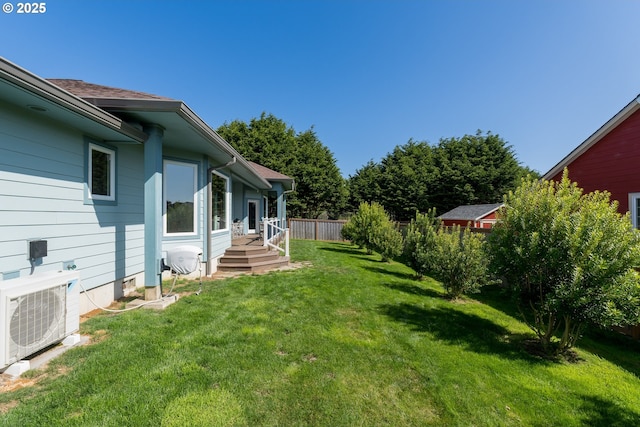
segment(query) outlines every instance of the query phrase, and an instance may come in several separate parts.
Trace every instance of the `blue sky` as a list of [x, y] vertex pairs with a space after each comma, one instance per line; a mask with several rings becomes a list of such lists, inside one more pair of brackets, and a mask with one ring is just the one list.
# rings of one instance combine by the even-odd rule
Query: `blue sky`
[[520, 163], [544, 173], [640, 93], [640, 23], [640, 1], [634, 0], [393, 0], [297, 0], [230, 1], [46, 0], [46, 12], [39, 15], [16, 14], [17, 1], [11, 14], [0, 13], [0, 55], [44, 78], [75, 78], [94, 83], [147, 92], [183, 100], [213, 128], [236, 119], [247, 121], [265, 112], [274, 114], [300, 132], [313, 127], [320, 140], [332, 151], [345, 178], [371, 160], [377, 161], [411, 138], [436, 144], [442, 138], [473, 134], [479, 129], [500, 135], [512, 145]]

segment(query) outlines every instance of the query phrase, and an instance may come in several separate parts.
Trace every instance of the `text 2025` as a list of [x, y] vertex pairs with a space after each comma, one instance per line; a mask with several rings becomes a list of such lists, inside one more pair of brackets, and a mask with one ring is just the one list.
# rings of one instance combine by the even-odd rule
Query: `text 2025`
[[46, 2], [34, 2], [32, 3], [17, 3], [17, 8], [16, 13], [21, 14], [41, 14], [46, 12]]

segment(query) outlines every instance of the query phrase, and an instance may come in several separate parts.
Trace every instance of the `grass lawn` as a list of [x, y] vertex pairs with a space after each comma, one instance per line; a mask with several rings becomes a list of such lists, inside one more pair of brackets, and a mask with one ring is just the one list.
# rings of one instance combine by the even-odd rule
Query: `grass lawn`
[[[492, 288], [475, 297], [455, 302], [444, 300], [442, 286], [431, 280], [415, 281], [411, 269], [397, 263], [387, 263], [345, 244], [293, 241], [291, 251], [295, 261], [310, 261], [312, 266], [293, 271], [207, 282], [201, 295], [187, 295], [161, 313], [149, 310], [95, 316], [82, 324], [82, 333], [92, 336], [91, 344], [69, 350], [43, 370], [24, 374], [35, 382], [32, 386], [0, 394], [0, 425], [15, 426], [246, 426], [445, 426], [640, 426], [640, 345], [605, 335], [581, 341], [575, 362], [552, 362], [530, 355], [523, 344], [533, 336]], [[196, 291], [197, 283], [185, 283], [179, 291]]]

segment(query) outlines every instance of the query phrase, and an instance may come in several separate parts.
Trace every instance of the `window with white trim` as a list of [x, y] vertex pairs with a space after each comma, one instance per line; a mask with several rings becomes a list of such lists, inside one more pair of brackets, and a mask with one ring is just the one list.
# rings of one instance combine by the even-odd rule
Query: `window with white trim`
[[197, 164], [169, 160], [165, 160], [163, 170], [163, 212], [164, 234], [179, 235], [191, 235], [196, 234], [197, 192]]
[[632, 223], [635, 228], [640, 228], [640, 193], [629, 193], [629, 209]]
[[89, 143], [88, 148], [88, 175], [89, 197], [94, 200], [115, 201], [115, 189], [116, 165], [115, 150], [104, 147], [93, 143]]
[[212, 231], [228, 229], [228, 217], [229, 213], [228, 206], [228, 193], [229, 179], [214, 172], [212, 172], [211, 181], [211, 190], [212, 188], [211, 199]]

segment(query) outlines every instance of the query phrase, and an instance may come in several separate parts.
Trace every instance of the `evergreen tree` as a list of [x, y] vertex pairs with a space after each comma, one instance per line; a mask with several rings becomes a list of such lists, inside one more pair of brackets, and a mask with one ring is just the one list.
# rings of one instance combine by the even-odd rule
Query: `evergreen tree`
[[282, 120], [270, 114], [262, 113], [260, 118], [253, 118], [248, 124], [238, 120], [224, 124], [218, 128], [217, 132], [247, 159], [294, 178], [296, 185], [296, 190], [288, 195], [288, 217], [315, 218], [325, 213], [331, 218], [335, 218], [344, 210], [347, 199], [347, 186], [338, 169], [333, 153], [320, 142], [312, 128], [298, 134]]

